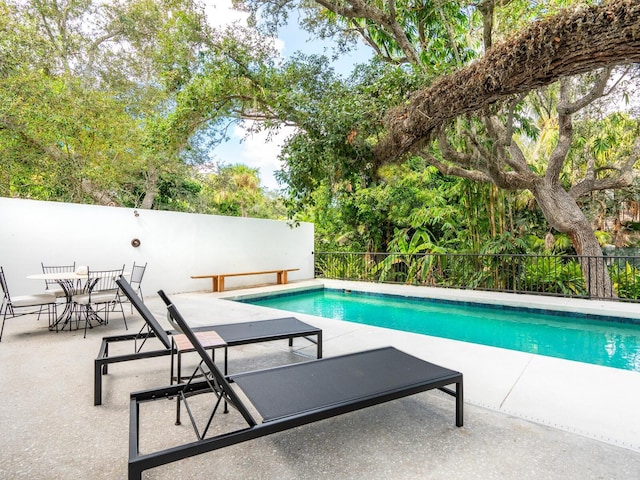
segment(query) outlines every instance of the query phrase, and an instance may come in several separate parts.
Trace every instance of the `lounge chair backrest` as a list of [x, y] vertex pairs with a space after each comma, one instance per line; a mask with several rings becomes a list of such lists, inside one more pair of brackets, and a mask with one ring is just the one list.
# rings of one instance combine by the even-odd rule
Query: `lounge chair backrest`
[[[175, 330], [180, 333], [184, 334], [181, 327], [173, 318], [168, 310], [167, 311], [167, 320], [174, 329]], [[159, 290], [158, 293], [160, 297], [166, 305], [167, 307], [173, 303], [171, 301], [163, 290]]]
[[141, 300], [123, 276], [120, 276], [116, 281], [121, 290], [129, 300], [139, 313], [160, 341], [164, 344], [167, 349], [171, 349], [171, 342], [169, 336], [146, 306]]
[[217, 385], [221, 390], [221, 394], [240, 412], [250, 426], [255, 426], [256, 423], [247, 408], [236, 394], [225, 377], [215, 364], [198, 339], [196, 335], [186, 322], [175, 306], [161, 289], [158, 294], [167, 305], [168, 312], [172, 318], [178, 325], [180, 329], [187, 337], [213, 376]]

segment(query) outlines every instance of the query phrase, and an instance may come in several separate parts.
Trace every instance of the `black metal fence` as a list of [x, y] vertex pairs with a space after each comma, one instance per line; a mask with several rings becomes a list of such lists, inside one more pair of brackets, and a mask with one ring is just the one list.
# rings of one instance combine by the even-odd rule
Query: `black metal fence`
[[321, 278], [443, 287], [516, 293], [542, 294], [578, 298], [613, 298], [623, 301], [640, 302], [640, 256], [608, 256], [600, 257], [535, 255], [433, 254], [315, 252], [315, 276]]

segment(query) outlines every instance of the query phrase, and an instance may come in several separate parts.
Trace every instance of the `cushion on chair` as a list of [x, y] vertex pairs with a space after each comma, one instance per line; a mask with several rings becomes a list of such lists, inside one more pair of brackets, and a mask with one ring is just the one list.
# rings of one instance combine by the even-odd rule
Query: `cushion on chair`
[[47, 293], [37, 294], [20, 296], [11, 298], [11, 305], [14, 307], [22, 307], [52, 303], [55, 303], [56, 299], [55, 295]]
[[105, 303], [115, 301], [117, 292], [117, 289], [98, 292], [93, 294], [80, 294], [72, 296], [73, 302], [78, 304], [99, 303]]
[[46, 293], [54, 295], [57, 299], [58, 298], [66, 297], [65, 291], [60, 288], [50, 288], [48, 289], [47, 289]]

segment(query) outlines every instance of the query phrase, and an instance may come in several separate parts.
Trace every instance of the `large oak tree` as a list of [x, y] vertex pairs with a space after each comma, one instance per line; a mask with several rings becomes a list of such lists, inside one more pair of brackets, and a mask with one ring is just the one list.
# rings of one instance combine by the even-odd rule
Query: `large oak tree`
[[[519, 27], [515, 32], [502, 31], [498, 36], [497, 11], [510, 9], [527, 20], [526, 9], [535, 5], [509, 0], [483, 0], [471, 6], [460, 2], [409, 2], [402, 0], [315, 0], [308, 12], [307, 25], [319, 25], [323, 16], [347, 34], [358, 33], [385, 61], [408, 65], [433, 79], [411, 95], [404, 104], [388, 111], [385, 120], [386, 134], [373, 148], [373, 168], [403, 160], [412, 155], [420, 156], [443, 173], [492, 184], [506, 190], [527, 190], [532, 193], [551, 227], [570, 236], [577, 253], [581, 256], [584, 275], [591, 297], [607, 297], [614, 293], [602, 258], [602, 251], [590, 223], [578, 204], [579, 199], [594, 191], [623, 188], [631, 184], [640, 152], [640, 139], [622, 148], [606, 162], [599, 161], [585, 153], [579, 175], [568, 185], [564, 178], [571, 152], [575, 147], [573, 125], [576, 116], [610, 92], [623, 74], [637, 76], [640, 59], [640, 2], [632, 0], [614, 0], [592, 4], [576, 3], [578, 7], [554, 11], [553, 4], [543, 5], [545, 12], [529, 12], [532, 20], [518, 26], [518, 20], [506, 21], [503, 15], [501, 24]], [[538, 158], [528, 158], [517, 134], [531, 91], [559, 82], [559, 92], [556, 103], [557, 141], [541, 170]], [[473, 7], [482, 20], [482, 40], [478, 59], [467, 53], [459, 31]], [[274, 15], [283, 12], [283, 6], [301, 6], [294, 0], [281, 2], [277, 9], [263, 0], [241, 1], [256, 13], [263, 9]], [[623, 72], [615, 66], [633, 65]], [[448, 64], [434, 69], [439, 62]]]

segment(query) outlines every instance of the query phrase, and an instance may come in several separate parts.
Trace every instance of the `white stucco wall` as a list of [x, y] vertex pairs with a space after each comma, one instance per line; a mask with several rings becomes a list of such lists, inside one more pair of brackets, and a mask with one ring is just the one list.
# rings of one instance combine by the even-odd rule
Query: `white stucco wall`
[[[312, 279], [314, 274], [313, 243], [314, 225], [307, 222], [292, 228], [286, 222], [280, 221], [147, 210], [133, 209], [4, 198], [0, 198], [0, 266], [4, 267], [12, 296], [38, 292], [44, 287], [44, 282], [27, 279], [27, 275], [41, 272], [41, 262], [52, 265], [71, 264], [86, 265], [93, 269], [130, 268], [133, 263], [148, 263], [143, 284], [143, 293], [151, 295], [161, 288], [170, 293], [204, 290], [211, 289], [211, 280], [191, 280], [190, 275], [268, 270], [282, 268], [300, 268], [289, 274], [289, 281]], [[236, 286], [275, 282], [275, 275], [227, 278], [224, 284], [227, 289]], [[142, 243], [136, 249], [130, 244], [135, 237]]]

